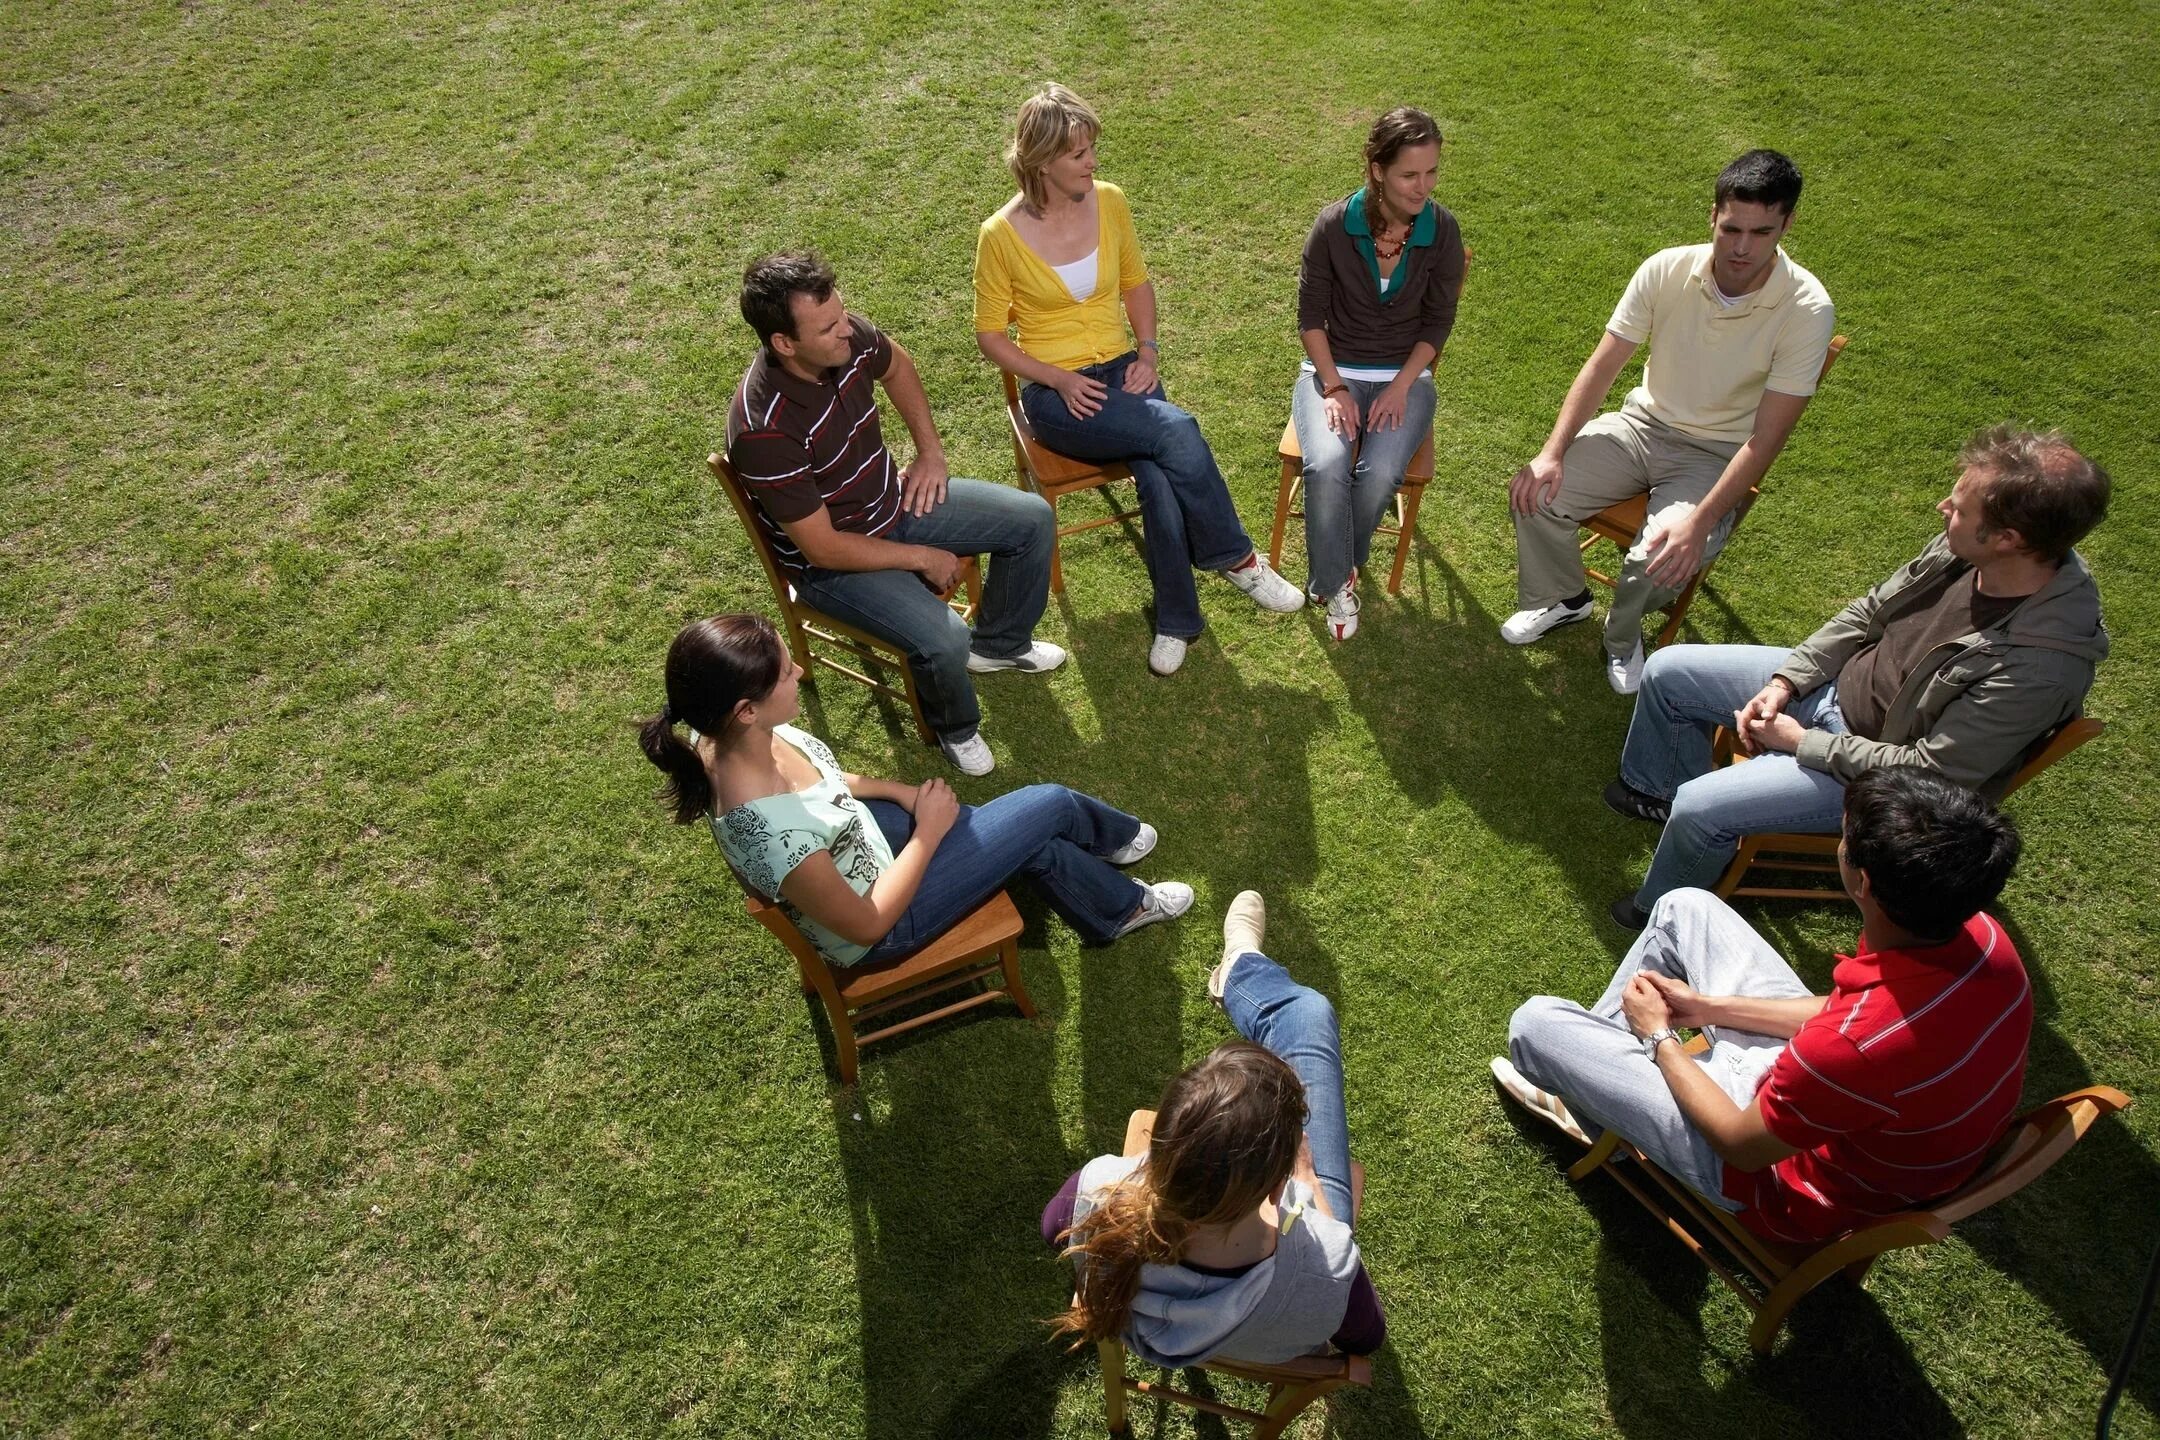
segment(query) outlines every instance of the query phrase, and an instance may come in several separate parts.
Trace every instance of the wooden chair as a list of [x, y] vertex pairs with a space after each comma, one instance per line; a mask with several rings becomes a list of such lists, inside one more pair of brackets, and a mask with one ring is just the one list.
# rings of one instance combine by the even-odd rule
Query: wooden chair
[[[1253, 1422], [1253, 1440], [1277, 1440], [1296, 1417], [1316, 1401], [1345, 1386], [1370, 1387], [1372, 1375], [1368, 1357], [1339, 1354], [1301, 1357], [1275, 1365], [1257, 1365], [1225, 1359], [1212, 1360], [1199, 1369], [1268, 1386], [1267, 1408], [1258, 1411], [1178, 1390], [1165, 1384], [1130, 1378], [1126, 1373], [1126, 1350], [1118, 1339], [1097, 1342], [1105, 1390], [1108, 1430], [1114, 1435], [1130, 1435], [1125, 1392], [1175, 1402], [1216, 1416]], [[1144, 1153], [1150, 1141], [1156, 1112], [1141, 1109], [1130, 1115], [1122, 1153], [1129, 1156]], [[1352, 1162], [1353, 1208], [1361, 1204], [1364, 1178], [1363, 1167]]]
[[[817, 666], [827, 667], [883, 695], [906, 703], [922, 742], [934, 745], [937, 738], [924, 719], [917, 683], [904, 651], [890, 642], [802, 602], [771, 549], [751, 497], [722, 454], [711, 453], [706, 462], [732, 504], [765, 573], [781, 616], [781, 630], [794, 661], [814, 680]], [[940, 595], [966, 621], [972, 622], [980, 599], [980, 570], [976, 557], [963, 557], [954, 586]], [[842, 649], [860, 663], [896, 669], [902, 679], [901, 689], [812, 648], [813, 639]], [[954, 604], [954, 595], [964, 589], [967, 599]]]
[[[1017, 381], [1011, 372], [1001, 372], [1016, 467], [1022, 487], [1050, 502], [1055, 516], [1059, 501], [1066, 496], [1131, 479], [1130, 469], [1121, 462], [1090, 462], [1067, 457], [1042, 445], [1020, 405]], [[1139, 508], [1123, 509], [1109, 496], [1111, 514], [1073, 524], [1057, 525], [1049, 583], [1053, 592], [1064, 595], [1061, 555], [1063, 537], [1141, 517]]]
[[[1434, 433], [1429, 427], [1425, 440], [1408, 465], [1402, 483], [1394, 495], [1394, 523], [1382, 522], [1374, 533], [1393, 536], [1397, 541], [1386, 587], [1388, 594], [1398, 596], [1424, 488], [1432, 478], [1434, 467]], [[1302, 454], [1293, 423], [1287, 423], [1278, 447], [1281, 471], [1269, 552], [1270, 565], [1279, 568], [1288, 520], [1304, 517], [1296, 498], [1302, 487]]]
[[[1794, 1304], [1840, 1270], [1858, 1284], [1879, 1255], [1890, 1250], [1945, 1241], [1954, 1224], [2020, 1191], [2052, 1166], [2101, 1117], [2128, 1108], [2131, 1098], [2108, 1086], [2091, 1086], [2051, 1100], [2018, 1117], [1987, 1164], [1967, 1183], [1929, 1208], [1885, 1217], [1819, 1246], [1785, 1245], [1752, 1234], [1732, 1213], [1710, 1204], [1650, 1161], [1611, 1129], [1567, 1172], [1576, 1182], [1602, 1170], [1634, 1197], [1755, 1312], [1748, 1338], [1752, 1350], [1767, 1355]], [[1698, 1035], [1687, 1049], [1700, 1054], [1708, 1044]]]
[[[1827, 876], [1834, 885], [1839, 874], [1836, 858], [1840, 834], [1766, 833], [1742, 837], [1739, 849], [1713, 889], [1720, 897], [1803, 899], [1841, 898], [1841, 891], [1820, 886], [1778, 885], [1765, 880], [1749, 883], [1750, 871], [1783, 872], [1793, 875]], [[2056, 728], [2036, 743], [1999, 798], [2005, 799], [2042, 771], [2101, 734], [2106, 727], [2103, 721], [2078, 716]], [[1731, 731], [1720, 726], [1713, 738], [1713, 756], [1720, 764], [1744, 762], [1748, 757], [1737, 751]]]
[[[1584, 554], [1601, 540], [1611, 541], [1625, 556], [1647, 521], [1649, 497], [1647, 491], [1601, 510], [1582, 525], [1590, 534], [1579, 545]], [[1656, 640], [1659, 647], [1670, 643], [1678, 632], [1702, 582], [1717, 557], [1710, 556], [1676, 598], [1666, 608], [1668, 617]], [[1759, 485], [1752, 487], [1737, 505], [1733, 528], [1728, 534], [1727, 545], [1761, 494]], [[1817, 381], [1819, 386], [1848, 343], [1846, 335], [1835, 335], [1831, 341]], [[1610, 588], [1617, 585], [1617, 578], [1585, 565], [1587, 577]]]
[[[841, 1083], [852, 1086], [858, 1079], [858, 1049], [1004, 997], [1010, 997], [1024, 1017], [1033, 1017], [1037, 1010], [1019, 972], [1017, 945], [1023, 921], [1007, 894], [1000, 891], [943, 935], [912, 955], [877, 964], [836, 968], [829, 964], [781, 909], [745, 892], [746, 910], [785, 945], [797, 963], [803, 991], [821, 998], [834, 1032]], [[861, 1024], [946, 991], [964, 988], [972, 992], [928, 1011], [865, 1030]]]
[[[1402, 483], [1394, 497], [1394, 524], [1382, 523], [1374, 533], [1396, 537], [1397, 542], [1386, 588], [1389, 595], [1399, 595], [1406, 560], [1414, 538], [1414, 528], [1424, 489], [1434, 474], [1434, 431], [1430, 425], [1424, 442], [1408, 464]], [[1297, 507], [1298, 492], [1302, 489], [1303, 456], [1293, 423], [1287, 423], [1277, 448], [1281, 469], [1269, 550], [1269, 564], [1279, 570], [1288, 522], [1292, 517], [1303, 519], [1303, 511]], [[1458, 305], [1466, 286], [1474, 251], [1466, 245], [1463, 283], [1457, 294]]]

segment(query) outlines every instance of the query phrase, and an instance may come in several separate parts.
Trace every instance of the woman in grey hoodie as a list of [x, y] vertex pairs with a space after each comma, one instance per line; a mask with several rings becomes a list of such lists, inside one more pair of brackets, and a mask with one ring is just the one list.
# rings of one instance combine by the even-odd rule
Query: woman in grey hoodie
[[1227, 1042], [1168, 1083], [1144, 1155], [1098, 1157], [1071, 1177], [1043, 1213], [1044, 1239], [1067, 1247], [1079, 1267], [1074, 1305], [1056, 1324], [1082, 1342], [1117, 1336], [1145, 1360], [1172, 1368], [1199, 1364], [1218, 1357], [1268, 1365], [1328, 1348], [1368, 1354], [1384, 1341], [1385, 1322], [1353, 1236], [1354, 1211], [1336, 1017], [1326, 997], [1296, 982], [1260, 949], [1265, 916], [1260, 896], [1248, 890], [1233, 901], [1225, 921], [1226, 949], [1208, 987], [1245, 1039]]

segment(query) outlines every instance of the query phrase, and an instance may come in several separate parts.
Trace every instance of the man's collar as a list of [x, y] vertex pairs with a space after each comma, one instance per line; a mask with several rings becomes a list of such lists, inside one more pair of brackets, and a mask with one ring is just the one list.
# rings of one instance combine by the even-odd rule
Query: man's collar
[[1992, 943], [2004, 943], [1994, 935], [1994, 922], [1981, 913], [1968, 921], [1961, 933], [1944, 943], [1933, 946], [1871, 950], [1862, 936], [1851, 956], [1839, 956], [1832, 978], [1838, 988], [1849, 991], [1921, 976], [1938, 976], [1961, 969]]
[[[1349, 198], [1345, 214], [1345, 229], [1350, 235], [1369, 239], [1371, 234], [1366, 217], [1366, 187], [1362, 187]], [[1437, 231], [1436, 209], [1429, 199], [1414, 221], [1408, 240], [1409, 245], [1428, 246], [1435, 242]]]
[[[1771, 271], [1762, 286], [1725, 310], [1727, 315], [1743, 315], [1758, 307], [1773, 308], [1791, 298], [1797, 289], [1797, 277], [1789, 257], [1780, 245]], [[1690, 272], [1690, 278], [1701, 283], [1708, 299], [1715, 286], [1713, 263], [1714, 246], [1704, 244], [1700, 257]]]
[[830, 381], [822, 376], [817, 380], [805, 380], [789, 368], [779, 354], [767, 345], [760, 345], [756, 363], [764, 366], [771, 381], [786, 398], [801, 403], [823, 403]]

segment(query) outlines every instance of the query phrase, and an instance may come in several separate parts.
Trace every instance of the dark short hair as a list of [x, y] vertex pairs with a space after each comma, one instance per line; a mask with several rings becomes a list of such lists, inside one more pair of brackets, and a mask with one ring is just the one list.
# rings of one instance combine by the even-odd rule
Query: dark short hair
[[757, 334], [761, 342], [769, 344], [773, 336], [783, 334], [793, 339], [797, 336], [791, 297], [806, 293], [814, 303], [821, 303], [831, 296], [837, 284], [834, 269], [815, 252], [791, 251], [767, 256], [752, 262], [744, 272], [740, 306], [743, 318]]
[[1716, 181], [1714, 207], [1721, 210], [1731, 200], [1767, 205], [1790, 217], [1801, 195], [1803, 180], [1800, 170], [1790, 158], [1774, 150], [1754, 149], [1736, 158], [1721, 171]]
[[2105, 470], [2081, 454], [2060, 430], [2032, 431], [2004, 423], [1977, 431], [1959, 451], [1960, 465], [1981, 471], [1986, 478], [1981, 497], [1983, 523], [1989, 530], [2008, 529], [2017, 532], [2030, 552], [2057, 565], [2066, 560], [2077, 542], [2105, 516], [2112, 484]]
[[1922, 938], [1946, 940], [1998, 896], [2017, 863], [2022, 841], [2013, 822], [1984, 797], [1919, 767], [1895, 766], [1868, 771], [1848, 786], [1844, 798], [1844, 837], [1847, 861], [1867, 876], [1873, 897], [1892, 921]]

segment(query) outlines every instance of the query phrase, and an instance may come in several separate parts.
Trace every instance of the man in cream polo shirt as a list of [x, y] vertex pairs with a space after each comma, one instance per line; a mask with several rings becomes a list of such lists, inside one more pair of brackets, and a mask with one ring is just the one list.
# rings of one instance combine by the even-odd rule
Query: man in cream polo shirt
[[[1512, 478], [1509, 495], [1517, 536], [1519, 610], [1500, 627], [1506, 641], [1525, 645], [1560, 625], [1587, 618], [1593, 608], [1576, 536], [1582, 523], [1607, 506], [1649, 491], [1648, 519], [1625, 560], [1604, 633], [1608, 680], [1619, 694], [1634, 694], [1644, 666], [1643, 621], [1646, 612], [1670, 602], [1722, 546], [1734, 523], [1736, 506], [1769, 469], [1813, 395], [1834, 329], [1833, 305], [1822, 285], [1779, 248], [1802, 190], [1802, 176], [1791, 160], [1775, 151], [1753, 150], [1731, 162], [1716, 179], [1712, 242], [1661, 250], [1638, 267], [1593, 353], [1576, 376], [1544, 448]], [[1643, 344], [1651, 346], [1642, 381], [1617, 412], [1595, 415], [1620, 371]]]

